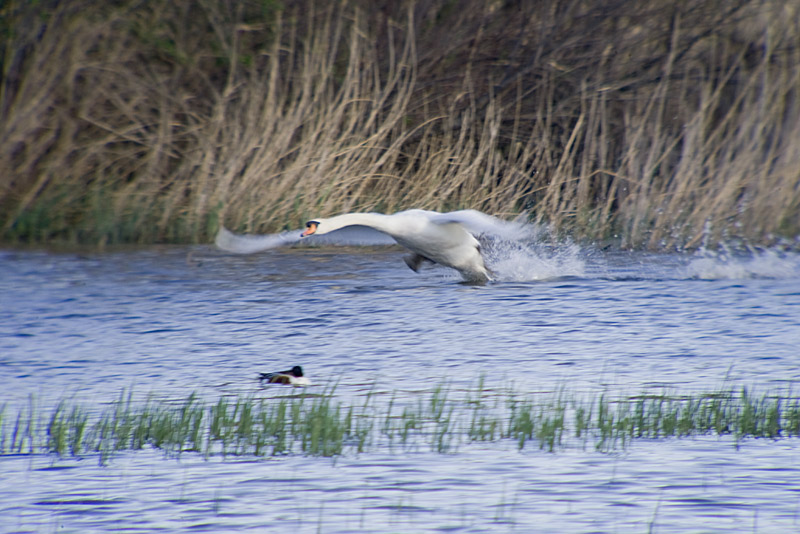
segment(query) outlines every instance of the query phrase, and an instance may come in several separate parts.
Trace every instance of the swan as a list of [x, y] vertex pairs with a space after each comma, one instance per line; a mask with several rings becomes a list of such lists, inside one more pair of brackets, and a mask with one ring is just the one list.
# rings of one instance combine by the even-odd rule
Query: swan
[[421, 210], [410, 210], [389, 215], [374, 213], [350, 213], [328, 218], [318, 218], [307, 222], [305, 231], [300, 236], [304, 238], [313, 235], [323, 235], [349, 226], [365, 226], [391, 236], [398, 244], [411, 251], [411, 255], [404, 258], [408, 266], [416, 273], [423, 262], [437, 263], [458, 270], [467, 282], [485, 282], [492, 279], [481, 254], [479, 241], [463, 225], [463, 217], [450, 213], [444, 214]]
[[409, 250], [411, 254], [403, 259], [412, 270], [417, 271], [424, 262], [435, 263], [458, 270], [466, 282], [484, 283], [493, 279], [492, 272], [487, 268], [478, 237], [489, 235], [508, 236], [518, 233], [522, 225], [515, 222], [508, 222], [474, 210], [463, 210], [445, 213], [418, 209], [413, 209], [392, 214], [370, 213], [349, 213], [326, 218], [315, 218], [308, 221], [303, 233], [287, 232], [265, 235], [235, 235], [221, 226], [215, 241], [216, 245], [223, 250], [240, 253], [250, 253], [321, 236], [350, 227], [365, 227], [389, 236], [393, 241]]
[[301, 366], [294, 366], [290, 370], [272, 373], [260, 373], [259, 380], [261, 382], [265, 381], [269, 383], [299, 386], [307, 386], [311, 384], [310, 380], [304, 376]]

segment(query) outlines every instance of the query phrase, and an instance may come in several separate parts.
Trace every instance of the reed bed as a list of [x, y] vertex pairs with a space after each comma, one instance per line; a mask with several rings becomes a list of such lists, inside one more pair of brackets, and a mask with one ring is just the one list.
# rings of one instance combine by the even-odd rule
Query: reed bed
[[505, 218], [519, 213], [580, 238], [614, 241], [625, 247], [690, 247], [737, 237], [758, 244], [793, 242], [800, 229], [800, 0], [720, 0], [678, 3], [580, 0], [530, 3], [435, 0], [423, 3], [211, 0], [190, 6], [161, 0], [145, 3], [123, 0], [111, 3], [50, 0], [11, 3], [0, 10], [0, 239], [9, 242], [209, 242], [221, 221], [237, 231], [266, 232], [298, 227], [310, 217], [349, 211], [476, 208]]
[[115, 452], [154, 448], [170, 457], [190, 453], [212, 456], [271, 456], [293, 454], [329, 457], [380, 450], [399, 454], [414, 451], [454, 452], [469, 443], [514, 443], [519, 450], [533, 447], [552, 453], [572, 447], [607, 452], [624, 449], [641, 440], [659, 440], [707, 435], [729, 436], [736, 447], [746, 438], [774, 439], [800, 437], [800, 396], [751, 393], [747, 388], [692, 395], [659, 393], [614, 398], [608, 392], [593, 396], [569, 394], [566, 390], [545, 394], [527, 395], [509, 390], [487, 391], [481, 383], [456, 395], [444, 384], [399, 407], [395, 397], [380, 402], [373, 393], [356, 403], [337, 402], [333, 390], [314, 395], [303, 393], [271, 398], [221, 398], [213, 404], [199, 401], [193, 393], [182, 402], [132, 401], [132, 394], [121, 394], [118, 400], [100, 412], [73, 403], [61, 402], [48, 411], [37, 407], [34, 401], [9, 417], [5, 408], [0, 412], [0, 455], [52, 454], [61, 457], [96, 456], [105, 464]]

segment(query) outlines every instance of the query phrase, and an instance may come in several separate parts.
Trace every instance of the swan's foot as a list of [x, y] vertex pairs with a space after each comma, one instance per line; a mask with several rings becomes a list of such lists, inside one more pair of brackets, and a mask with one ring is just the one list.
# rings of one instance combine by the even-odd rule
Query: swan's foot
[[484, 285], [495, 280], [493, 277], [488, 275], [488, 273], [470, 272], [461, 272], [463, 279], [460, 283], [467, 285]]
[[413, 271], [418, 272], [420, 267], [423, 262], [436, 263], [428, 258], [418, 254], [413, 253], [408, 255], [404, 256], [404, 261]]

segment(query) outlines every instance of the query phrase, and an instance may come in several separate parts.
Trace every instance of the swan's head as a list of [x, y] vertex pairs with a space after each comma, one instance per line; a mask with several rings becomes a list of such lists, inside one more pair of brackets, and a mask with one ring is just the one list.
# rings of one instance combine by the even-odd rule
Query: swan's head
[[317, 230], [320, 223], [313, 220], [306, 223], [306, 231], [302, 232], [301, 237], [306, 237], [314, 234]]

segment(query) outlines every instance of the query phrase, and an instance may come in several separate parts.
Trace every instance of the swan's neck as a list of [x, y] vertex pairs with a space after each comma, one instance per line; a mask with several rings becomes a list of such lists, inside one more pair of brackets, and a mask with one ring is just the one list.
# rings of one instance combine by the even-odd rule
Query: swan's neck
[[383, 214], [373, 213], [351, 213], [337, 216], [330, 218], [324, 220], [324, 224], [320, 224], [320, 230], [327, 233], [349, 226], [363, 226], [370, 227], [391, 235], [391, 229], [389, 225], [389, 216]]

